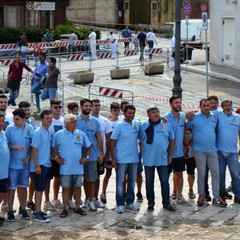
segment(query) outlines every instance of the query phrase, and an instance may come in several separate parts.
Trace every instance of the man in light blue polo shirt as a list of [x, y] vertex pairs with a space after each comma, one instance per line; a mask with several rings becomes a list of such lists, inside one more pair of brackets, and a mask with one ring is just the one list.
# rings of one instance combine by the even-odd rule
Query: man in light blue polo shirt
[[[72, 184], [74, 185], [74, 190], [76, 201], [76, 206], [75, 213], [82, 215], [86, 215], [86, 213], [80, 206], [81, 191], [83, 171], [83, 166], [87, 161], [86, 156], [90, 156], [91, 147], [91, 143], [85, 133], [78, 129], [76, 129], [77, 123], [77, 119], [75, 115], [71, 114], [65, 114], [64, 120], [65, 128], [57, 132], [54, 136], [53, 140], [52, 147], [58, 150], [60, 156], [56, 155], [55, 159], [60, 166], [60, 184], [63, 189], [63, 194], [62, 192], [64, 208], [60, 215], [61, 219], [68, 215], [67, 207], [68, 209], [69, 191]], [[82, 147], [86, 148], [86, 155], [82, 155]]]
[[[4, 114], [0, 112], [0, 154], [1, 158], [0, 163], [0, 204], [3, 202], [7, 193], [8, 180], [9, 174], [9, 167], [10, 157], [10, 153], [7, 141], [4, 130], [5, 128], [5, 118]], [[1, 226], [5, 219], [2, 217], [0, 217], [0, 226]]]
[[81, 113], [77, 117], [77, 129], [82, 130], [86, 134], [90, 141], [92, 145], [92, 147], [90, 155], [86, 155], [85, 151], [87, 149], [83, 149], [83, 155], [87, 156], [88, 161], [84, 166], [84, 187], [86, 198], [83, 205], [85, 208], [89, 206], [91, 211], [97, 211], [97, 207], [95, 205], [94, 200], [95, 202], [94, 196], [97, 195], [97, 187], [96, 189], [98, 175], [97, 166], [97, 160], [100, 165], [103, 161], [103, 143], [101, 135], [101, 126], [98, 120], [94, 117], [90, 115], [92, 107], [92, 100], [84, 98], [80, 102]]
[[174, 211], [176, 210], [174, 206], [170, 204], [169, 176], [168, 171], [168, 166], [172, 159], [172, 155], [174, 147], [174, 135], [171, 124], [168, 122], [165, 123], [161, 120], [159, 110], [156, 106], [148, 108], [147, 112], [149, 120], [142, 123], [140, 130], [140, 135], [142, 143], [142, 149], [143, 163], [145, 172], [146, 180], [146, 189], [148, 204], [148, 211], [154, 210], [155, 200], [154, 187], [154, 183], [155, 169], [157, 170], [159, 178], [161, 184], [162, 202], [164, 208], [170, 211]]
[[41, 210], [42, 196], [44, 190], [48, 181], [51, 164], [50, 158], [51, 144], [51, 137], [48, 129], [52, 122], [52, 118], [51, 111], [47, 110], [43, 110], [40, 115], [41, 121], [42, 123], [40, 127], [36, 129], [34, 135], [33, 140], [31, 145], [32, 147], [32, 152], [33, 160], [30, 165], [30, 170], [34, 183], [36, 193], [35, 194], [35, 205], [36, 211], [34, 220], [40, 222], [48, 222], [50, 221]]
[[27, 194], [27, 190], [29, 178], [29, 168], [30, 152], [30, 148], [34, 132], [34, 130], [32, 126], [26, 123], [25, 114], [23, 109], [19, 108], [13, 111], [14, 123], [8, 126], [5, 133], [7, 138], [10, 151], [9, 177], [8, 196], [8, 201], [9, 209], [7, 217], [8, 221], [15, 222], [15, 217], [13, 211], [14, 196], [16, 188], [18, 188], [18, 197], [20, 204], [20, 211], [19, 209], [20, 218], [25, 220], [29, 220], [29, 216], [26, 210]]
[[235, 196], [234, 202], [240, 204], [240, 179], [239, 175], [238, 154], [238, 147], [237, 147], [240, 128], [240, 115], [239, 115], [232, 111], [232, 101], [228, 99], [224, 99], [221, 104], [223, 111], [214, 111], [218, 118], [217, 131], [217, 141], [218, 157], [220, 176], [220, 196], [225, 200], [226, 186], [225, 182], [226, 174], [226, 166], [228, 166], [230, 173], [232, 181], [232, 189]]
[[[137, 171], [139, 159], [138, 150], [138, 142], [140, 126], [140, 122], [133, 120], [135, 113], [135, 107], [132, 105], [127, 105], [124, 109], [124, 119], [118, 122], [115, 127], [112, 133], [111, 138], [111, 149], [112, 165], [116, 170], [116, 193], [117, 209], [117, 213], [124, 213], [125, 209], [124, 206], [126, 201], [126, 208], [134, 211], [138, 211], [139, 207], [134, 201], [135, 196], [134, 193], [134, 189], [137, 175]], [[126, 174], [127, 174], [127, 198], [125, 199], [123, 196], [123, 185]]]
[[175, 96], [170, 97], [169, 101], [171, 109], [171, 111], [166, 114], [165, 115], [165, 116], [171, 124], [174, 134], [175, 139], [174, 142], [174, 149], [172, 157], [172, 163], [169, 168], [170, 168], [170, 172], [172, 169], [174, 174], [173, 177], [173, 192], [171, 196], [173, 200], [177, 199], [176, 200], [178, 204], [189, 205], [189, 202], [185, 200], [185, 199], [182, 194], [183, 186], [183, 173], [185, 170], [185, 162], [183, 149], [184, 149], [183, 143], [184, 141], [184, 132], [185, 122], [186, 120], [185, 115], [181, 110], [182, 106], [181, 105], [181, 100], [179, 96], [173, 95]]
[[197, 202], [198, 206], [204, 206], [205, 190], [205, 185], [206, 163], [210, 169], [212, 180], [212, 184], [213, 198], [212, 205], [222, 207], [226, 207], [227, 205], [225, 201], [219, 196], [219, 169], [217, 153], [216, 142], [216, 134], [217, 118], [216, 114], [210, 112], [210, 105], [208, 100], [204, 98], [200, 100], [200, 112], [196, 113], [194, 118], [186, 123], [186, 127], [192, 127], [192, 135], [193, 143], [192, 147], [193, 151], [193, 155], [195, 159], [198, 172], [198, 191], [199, 197]]

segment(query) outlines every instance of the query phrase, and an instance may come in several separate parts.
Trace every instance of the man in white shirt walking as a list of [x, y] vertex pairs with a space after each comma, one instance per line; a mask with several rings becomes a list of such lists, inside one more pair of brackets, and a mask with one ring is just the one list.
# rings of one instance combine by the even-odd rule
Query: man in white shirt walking
[[91, 57], [93, 60], [97, 58], [96, 55], [96, 34], [93, 29], [91, 29], [91, 33], [89, 34], [88, 38], [90, 42]]
[[[157, 40], [155, 34], [153, 32], [152, 28], [150, 28], [148, 33], [147, 34], [147, 43], [149, 47], [149, 51], [151, 51], [151, 50], [154, 46], [154, 42], [157, 46]], [[151, 59], [152, 59], [152, 55], [150, 52], [149, 57]]]

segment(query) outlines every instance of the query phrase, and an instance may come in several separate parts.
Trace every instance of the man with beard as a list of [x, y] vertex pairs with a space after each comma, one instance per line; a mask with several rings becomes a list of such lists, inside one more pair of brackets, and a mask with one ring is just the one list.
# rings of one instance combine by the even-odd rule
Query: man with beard
[[89, 206], [91, 211], [97, 211], [94, 200], [95, 191], [97, 186], [98, 171], [97, 170], [97, 161], [100, 165], [103, 161], [103, 142], [101, 136], [101, 126], [98, 120], [94, 117], [90, 115], [92, 108], [92, 101], [89, 99], [83, 98], [85, 99], [81, 99], [80, 104], [81, 113], [77, 117], [77, 129], [81, 130], [86, 134], [90, 141], [92, 145], [92, 149], [90, 155], [87, 155], [86, 154], [86, 148], [83, 149], [83, 157], [85, 154], [88, 161], [84, 164], [84, 187], [86, 198], [83, 205], [85, 208]]
[[170, 166], [170, 172], [172, 169], [174, 173], [173, 180], [173, 188], [172, 199], [176, 200], [178, 204], [187, 205], [189, 205], [189, 202], [185, 200], [185, 199], [182, 194], [183, 186], [183, 173], [185, 170], [185, 162], [183, 149], [184, 149], [183, 143], [184, 141], [184, 132], [185, 122], [186, 120], [185, 115], [181, 110], [181, 100], [179, 96], [173, 95], [169, 100], [171, 111], [166, 114], [165, 116], [171, 124], [172, 126], [175, 138], [174, 145], [174, 150], [172, 156], [172, 163]]

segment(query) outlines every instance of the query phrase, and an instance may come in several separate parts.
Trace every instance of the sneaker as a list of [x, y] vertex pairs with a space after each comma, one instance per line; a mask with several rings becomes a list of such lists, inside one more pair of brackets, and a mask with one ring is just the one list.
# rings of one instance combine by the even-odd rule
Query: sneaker
[[[46, 218], [50, 218], [50, 216], [48, 214], [41, 211], [40, 210], [40, 214], [41, 214]], [[33, 216], [35, 216], [37, 212], [35, 211], [37, 210], [33, 211], [32, 215], [33, 213]]]
[[50, 222], [50, 219], [45, 217], [42, 213], [43, 212], [37, 212], [35, 216], [34, 220], [38, 222], [46, 223]]
[[33, 211], [35, 210], [35, 204], [32, 200], [31, 202], [27, 202], [27, 207]]
[[106, 194], [102, 193], [100, 196], [100, 199], [102, 203], [106, 204], [107, 203]]
[[172, 200], [176, 200], [176, 194], [174, 193], [172, 193], [170, 197]]
[[61, 200], [53, 200], [51, 201], [52, 207], [53, 207], [57, 209], [63, 209], [63, 204], [59, 201]]
[[138, 203], [139, 202], [143, 202], [143, 197], [141, 192], [139, 192], [136, 194], [137, 198]]
[[3, 223], [5, 220], [5, 218], [0, 216], [0, 223]]
[[225, 190], [220, 190], [220, 193], [219, 194], [222, 199], [230, 199], [231, 200], [232, 199], [232, 195], [227, 192], [229, 191]]
[[197, 202], [197, 206], [204, 206], [204, 201], [203, 197], [199, 197]]
[[94, 201], [90, 201], [89, 203], [90, 211], [95, 212], [97, 211], [97, 209], [94, 203]]
[[76, 202], [75, 202], [71, 200], [69, 200], [68, 203], [68, 208], [71, 210], [75, 210], [76, 208]]
[[7, 220], [10, 222], [15, 222], [15, 217], [13, 211], [8, 211], [7, 216]]
[[229, 191], [225, 191], [225, 199], [230, 199], [230, 200], [234, 197], [232, 195], [227, 192]]
[[19, 211], [20, 219], [26, 220], [29, 220], [30, 218], [26, 210], [27, 209], [22, 209]]
[[204, 199], [206, 201], [210, 202], [211, 200], [211, 196], [210, 195], [206, 195]]
[[83, 208], [88, 208], [89, 206], [89, 201], [86, 197], [82, 205]]
[[212, 205], [215, 206], [222, 207], [226, 207], [227, 205], [227, 203], [221, 198], [217, 199], [215, 199], [212, 201]]
[[147, 209], [150, 213], [150, 211], [154, 211], [154, 204], [149, 204]]
[[34, 111], [34, 114], [36, 114], [40, 113], [40, 109], [36, 108]]
[[165, 209], [169, 211], [173, 212], [177, 210], [175, 206], [171, 204], [168, 205], [163, 207]]
[[232, 192], [232, 184], [231, 184], [227, 187], [226, 191], [228, 192]]
[[134, 211], [139, 211], [139, 207], [135, 202], [131, 204], [126, 204], [126, 208]]
[[8, 212], [9, 211], [8, 204], [9, 203], [4, 203], [6, 204], [2, 204], [1, 207], [1, 211]]
[[177, 205], [178, 204], [183, 205], [188, 205], [189, 207], [190, 204], [182, 195], [176, 198]]
[[53, 207], [50, 201], [46, 202], [44, 204], [44, 209], [47, 211], [54, 211], [57, 209]]
[[196, 197], [196, 196], [193, 192], [189, 192], [188, 195], [189, 199], [195, 199]]
[[101, 201], [101, 200], [96, 199], [95, 201], [94, 199], [94, 204], [96, 208], [105, 208], [105, 206]]
[[118, 206], [116, 210], [118, 214], [122, 214], [126, 211], [125, 210], [124, 206]]

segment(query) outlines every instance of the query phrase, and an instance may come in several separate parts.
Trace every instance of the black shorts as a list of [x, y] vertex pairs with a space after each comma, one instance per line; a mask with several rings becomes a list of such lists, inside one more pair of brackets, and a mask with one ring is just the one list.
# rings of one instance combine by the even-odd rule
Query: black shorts
[[185, 162], [187, 170], [187, 174], [190, 175], [194, 175], [195, 170], [196, 166], [195, 160], [194, 157], [189, 158], [185, 159]]
[[50, 169], [50, 171], [49, 178], [52, 179], [54, 178], [52, 177], [60, 177], [60, 166], [53, 158], [51, 161], [52, 165]]
[[5, 179], [0, 179], [0, 193], [6, 193], [8, 188], [8, 179], [7, 178]]
[[46, 167], [42, 165], [40, 166], [41, 168], [41, 175], [37, 175], [35, 172], [32, 172], [30, 173], [34, 183], [35, 189], [37, 191], [44, 191], [45, 188], [48, 180], [49, 179], [49, 175], [50, 169], [49, 167]]
[[182, 172], [186, 170], [185, 167], [185, 161], [184, 157], [179, 157], [177, 158], [172, 158], [172, 162], [168, 167], [169, 173], [173, 172], [171, 171], [176, 172]]

